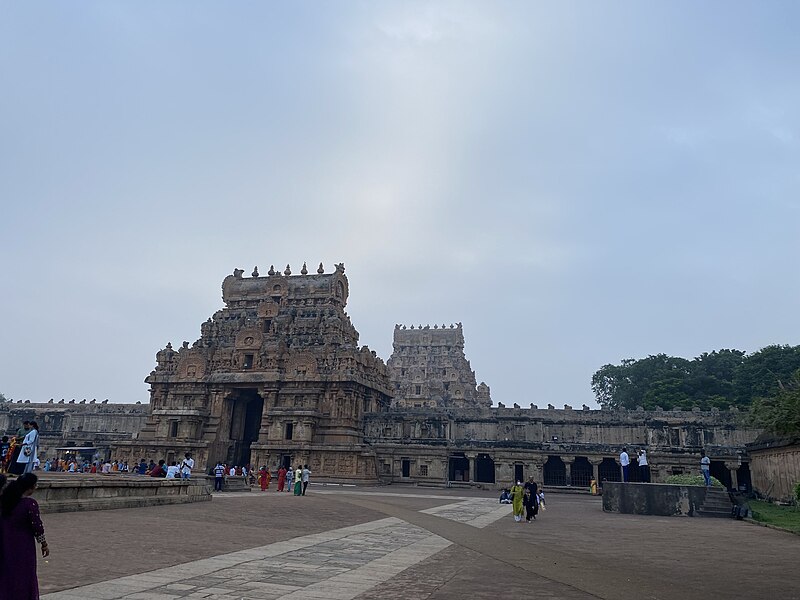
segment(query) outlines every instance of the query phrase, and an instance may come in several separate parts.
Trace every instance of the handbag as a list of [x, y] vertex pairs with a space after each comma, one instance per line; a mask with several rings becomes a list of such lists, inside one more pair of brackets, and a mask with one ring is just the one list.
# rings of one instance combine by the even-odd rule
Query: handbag
[[32, 446], [28, 445], [24, 445], [22, 449], [22, 452], [24, 456], [29, 457], [31, 456], [33, 451]]

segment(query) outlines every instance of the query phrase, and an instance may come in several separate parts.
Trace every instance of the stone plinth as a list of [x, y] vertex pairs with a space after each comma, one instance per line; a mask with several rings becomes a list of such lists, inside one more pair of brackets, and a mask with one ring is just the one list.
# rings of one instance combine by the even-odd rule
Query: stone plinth
[[185, 503], [211, 500], [210, 486], [205, 477], [194, 478], [188, 481], [170, 480], [141, 476], [64, 474], [50, 476], [43, 474], [39, 479], [38, 488], [34, 496], [44, 513], [98, 510]]
[[630, 514], [665, 516], [701, 516], [701, 511], [706, 499], [709, 488], [702, 486], [690, 486], [682, 485], [603, 482], [603, 511]]

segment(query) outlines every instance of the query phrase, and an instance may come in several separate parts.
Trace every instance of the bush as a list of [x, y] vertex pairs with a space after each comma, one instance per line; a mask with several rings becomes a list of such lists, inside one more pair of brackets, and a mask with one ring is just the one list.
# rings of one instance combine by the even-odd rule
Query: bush
[[[700, 486], [705, 486], [705, 481], [702, 475], [681, 474], [683, 475], [671, 475], [666, 478], [665, 483], [681, 485]], [[712, 488], [713, 487], [725, 488], [724, 484], [714, 477], [711, 477]]]
[[798, 482], [795, 487], [794, 490], [795, 499], [796, 505], [800, 506], [800, 482]]

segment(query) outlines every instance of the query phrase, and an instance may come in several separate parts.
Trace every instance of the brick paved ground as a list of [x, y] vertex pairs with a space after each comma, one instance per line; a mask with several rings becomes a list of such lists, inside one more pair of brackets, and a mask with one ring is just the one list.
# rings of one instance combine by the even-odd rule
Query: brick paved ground
[[[44, 516], [53, 555], [47, 564], [39, 563], [42, 591], [67, 590], [44, 599], [125, 598], [131, 600], [174, 600], [179, 598], [248, 599], [288, 598], [301, 599], [370, 600], [491, 598], [513, 594], [543, 598], [667, 599], [672, 598], [800, 598], [800, 581], [795, 572], [800, 554], [800, 537], [732, 520], [646, 517], [603, 513], [598, 498], [551, 494], [547, 510], [534, 524], [517, 524], [493, 496], [461, 490], [428, 491], [394, 486], [361, 490], [312, 489], [305, 499], [271, 492], [217, 496], [211, 503], [86, 513], [63, 513]], [[68, 589], [94, 582], [110, 582], [81, 590]]]

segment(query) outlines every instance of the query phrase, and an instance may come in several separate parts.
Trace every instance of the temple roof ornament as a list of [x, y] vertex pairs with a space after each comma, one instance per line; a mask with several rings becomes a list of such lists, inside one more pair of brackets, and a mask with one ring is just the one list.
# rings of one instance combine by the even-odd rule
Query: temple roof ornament
[[251, 275], [253, 276], [251, 277], [258, 277], [259, 275], [258, 268], [259, 267], [255, 266], [253, 271]]
[[324, 273], [324, 269], [323, 264], [324, 263], [320, 262], [317, 271], [318, 274], [322, 274]]
[[269, 276], [274, 276], [276, 273], [274, 267], [274, 265], [271, 265], [269, 270], [268, 273]]
[[289, 264], [287, 264], [286, 268], [284, 271], [284, 275], [286, 276], [290, 276], [291, 274], [291, 269]]
[[307, 265], [305, 261], [304, 262], [300, 272], [302, 276], [303, 275], [307, 275], [308, 273]]

